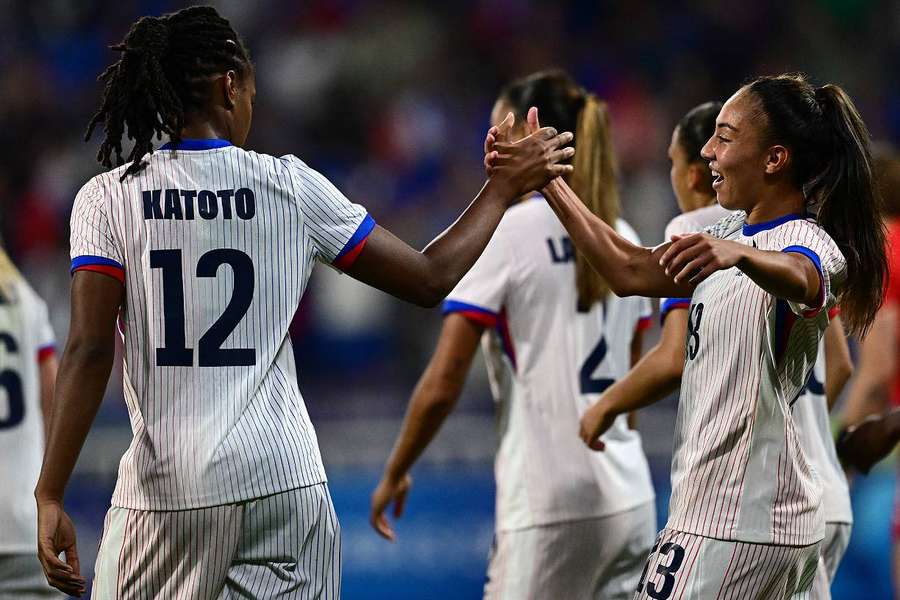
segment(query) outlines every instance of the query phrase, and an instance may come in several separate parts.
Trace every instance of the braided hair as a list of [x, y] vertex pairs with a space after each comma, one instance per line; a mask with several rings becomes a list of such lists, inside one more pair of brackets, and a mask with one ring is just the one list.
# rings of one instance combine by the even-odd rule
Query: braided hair
[[165, 133], [176, 143], [180, 141], [180, 133], [185, 123], [185, 115], [202, 110], [209, 96], [209, 84], [217, 74], [232, 70], [243, 76], [252, 70], [249, 53], [230, 23], [209, 6], [194, 6], [160, 17], [144, 16], [134, 23], [122, 42], [109, 48], [122, 53], [122, 57], [103, 71], [97, 80], [105, 84], [100, 107], [89, 122], [84, 141], [89, 140], [96, 126], [103, 124], [105, 135], [96, 158], [106, 169], [125, 164], [122, 154], [122, 138], [125, 134], [135, 142], [126, 161], [131, 163], [123, 173], [121, 179], [146, 167], [143, 156], [153, 151], [153, 136], [160, 140]]

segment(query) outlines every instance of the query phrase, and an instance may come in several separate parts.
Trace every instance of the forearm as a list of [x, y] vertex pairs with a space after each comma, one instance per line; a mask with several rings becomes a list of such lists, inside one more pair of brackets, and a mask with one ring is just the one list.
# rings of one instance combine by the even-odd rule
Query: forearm
[[746, 245], [736, 266], [764, 290], [778, 298], [797, 303], [813, 305], [818, 301], [820, 283], [819, 276], [812, 263], [807, 257], [793, 253], [760, 250]]
[[637, 410], [657, 402], [676, 390], [680, 383], [681, 369], [674, 366], [678, 363], [677, 357], [669, 356], [663, 348], [656, 346], [642, 358], [626, 376], [616, 382], [605, 391], [600, 401], [605, 403], [609, 409], [617, 415]]
[[43, 422], [44, 436], [45, 440], [49, 438], [50, 428], [52, 417], [53, 398], [55, 389], [55, 384], [58, 368], [58, 362], [55, 354], [47, 357], [40, 364], [40, 388], [41, 410]]
[[63, 357], [58, 376], [49, 436], [40, 477], [35, 492], [37, 499], [61, 501], [67, 484], [84, 442], [103, 397], [114, 357], [114, 344], [82, 344], [70, 340]]
[[875, 373], [871, 373], [863, 364], [852, 387], [841, 416], [842, 425], [846, 427], [858, 424], [870, 416], [878, 414], [884, 410], [888, 403], [889, 393], [889, 383]]
[[446, 230], [419, 253], [385, 229], [378, 227], [371, 233], [363, 250], [347, 271], [352, 277], [399, 298], [424, 307], [433, 307], [446, 296], [475, 262], [487, 245], [502, 217], [508, 202], [512, 198], [503, 186], [488, 181], [474, 200], [453, 225]]
[[453, 224], [426, 246], [422, 253], [427, 262], [426, 268], [428, 273], [437, 276], [436, 286], [441, 299], [447, 295], [471, 267], [482, 253], [490, 240], [512, 198], [509, 191], [492, 180], [488, 180], [471, 204]]
[[436, 382], [427, 372], [416, 387], [401, 428], [400, 434], [385, 467], [386, 477], [397, 479], [406, 474], [438, 432], [443, 423], [455, 406], [460, 390], [455, 386]]
[[633, 244], [618, 234], [615, 229], [593, 214], [561, 178], [556, 178], [543, 189], [543, 194], [566, 229], [578, 250], [583, 253], [595, 270], [602, 275], [616, 294], [620, 296], [639, 295], [654, 297], [670, 296], [675, 297], [691, 296], [691, 287], [676, 284], [658, 264], [663, 250], [646, 248]]

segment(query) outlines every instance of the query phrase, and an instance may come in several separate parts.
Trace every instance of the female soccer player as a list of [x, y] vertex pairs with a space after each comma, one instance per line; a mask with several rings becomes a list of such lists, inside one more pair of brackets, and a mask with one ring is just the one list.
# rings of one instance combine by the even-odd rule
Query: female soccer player
[[[392, 540], [395, 534], [383, 513], [392, 501], [398, 517], [410, 486], [409, 470], [438, 430], [458, 398], [481, 338], [497, 408], [500, 439], [495, 465], [497, 487], [495, 540], [483, 597], [490, 599], [597, 598], [607, 599], [630, 598], [653, 539], [655, 516], [652, 485], [639, 434], [627, 426], [626, 416], [615, 421], [604, 454], [589, 452], [572, 434], [572, 425], [597, 395], [625, 373], [640, 349], [642, 327], [649, 323], [650, 307], [646, 298], [616, 298], [607, 284], [573, 248], [559, 221], [543, 197], [533, 195], [508, 210], [486, 250], [444, 302], [445, 319], [434, 356], [415, 389], [402, 429], [372, 500], [371, 523], [378, 532]], [[606, 105], [574, 83], [568, 75], [553, 70], [512, 82], [500, 93], [491, 120], [496, 123], [510, 109], [521, 119], [534, 104], [554, 127], [575, 127], [577, 143], [571, 184], [585, 202], [585, 210], [638, 244], [635, 232], [620, 218]]]
[[[582, 417], [580, 434], [585, 443], [599, 450], [602, 446], [599, 436], [604, 432], [596, 429], [605, 422], [604, 413], [629, 403], [633, 408], [620, 412], [626, 412], [650, 405], [676, 390], [680, 381], [684, 364], [684, 344], [690, 298], [664, 298], [659, 305], [662, 328], [659, 342], [623, 377], [617, 380]], [[701, 156], [701, 149], [714, 132], [716, 118], [722, 106], [721, 102], [707, 102], [692, 109], [679, 122], [673, 131], [668, 153], [671, 162], [670, 179], [679, 207], [684, 213], [672, 219], [665, 229], [665, 238], [699, 231], [731, 213], [717, 203], [708, 164]]]
[[[809, 383], [793, 406], [792, 413], [805, 455], [823, 483], [823, 515], [826, 522], [826, 536], [820, 547], [820, 559], [811, 597], [817, 599], [830, 597], [830, 584], [848, 544], [853, 518], [847, 481], [837, 457], [829, 423], [829, 412], [852, 371], [848, 345], [841, 321], [836, 308], [829, 313], [830, 322], [822, 341]], [[608, 421], [608, 416], [632, 412], [657, 401], [678, 387], [685, 361], [684, 354], [689, 298], [667, 298], [662, 301], [660, 311], [663, 324], [660, 342], [624, 377], [611, 386], [582, 417], [580, 435], [588, 446], [600, 448], [601, 426]], [[675, 217], [666, 228], [665, 239], [703, 230], [731, 213], [716, 202], [710, 170], [700, 153], [702, 146], [714, 134], [721, 103], [706, 103], [691, 110], [675, 128], [669, 150], [672, 185], [684, 214]]]
[[[816, 568], [818, 544], [824, 536], [820, 485], [814, 478], [803, 455], [789, 408], [804, 386], [828, 320], [827, 310], [839, 301], [851, 331], [865, 331], [879, 306], [886, 267], [883, 228], [872, 177], [868, 133], [850, 98], [836, 85], [814, 88], [801, 76], [762, 77], [741, 88], [725, 103], [717, 119], [716, 132], [701, 151], [710, 162], [719, 204], [738, 212], [703, 232], [678, 237], [654, 250], [635, 246], [585, 210], [574, 192], [558, 178], [543, 191], [575, 242], [617, 293], [691, 298], [672, 473], [673, 490], [668, 524], [658, 538], [639, 584], [637, 598], [784, 598], [809, 589]], [[518, 149], [507, 143], [496, 143], [494, 130], [487, 138], [487, 165], [500, 166], [515, 158]], [[537, 126], [536, 111], [530, 111], [530, 127]], [[804, 217], [807, 209], [815, 210], [815, 219]]]
[[[255, 90], [254, 71], [247, 51], [233, 27], [211, 7], [192, 7], [163, 17], [139, 19], [116, 49], [123, 55], [100, 76], [106, 85], [102, 103], [89, 128], [102, 123], [107, 131], [98, 156], [105, 167], [126, 164], [90, 180], [78, 193], [72, 213], [72, 326], [60, 369], [52, 430], [37, 489], [40, 557], [50, 582], [67, 593], [83, 593], [73, 525], [61, 507], [65, 487], [106, 386], [113, 357], [113, 332], [117, 319], [125, 342], [124, 387], [134, 438], [122, 461], [97, 560], [93, 598], [214, 598], [227, 596], [335, 598], [340, 595], [340, 539], [314, 432], [298, 388], [288, 328], [315, 262], [330, 263], [359, 280], [420, 305], [435, 305], [451, 290], [484, 249], [510, 201], [572, 169], [558, 163], [574, 153], [565, 146], [573, 137], [547, 128], [523, 140], [521, 158], [491, 178], [460, 219], [420, 253], [377, 226], [362, 207], [347, 200], [331, 183], [294, 156], [278, 158], [242, 149], [250, 127]], [[126, 162], [122, 160], [121, 141], [125, 131], [136, 142]], [[152, 136], [170, 135], [172, 141], [153, 152]]]
[[4, 250], [0, 247], [0, 390], [0, 402], [4, 409], [0, 413], [0, 545], [0, 598], [59, 598], [60, 594], [48, 586], [35, 555], [37, 534], [35, 505], [31, 491], [37, 481], [50, 417], [57, 366], [54, 337], [45, 303], [33, 290], [15, 267]]

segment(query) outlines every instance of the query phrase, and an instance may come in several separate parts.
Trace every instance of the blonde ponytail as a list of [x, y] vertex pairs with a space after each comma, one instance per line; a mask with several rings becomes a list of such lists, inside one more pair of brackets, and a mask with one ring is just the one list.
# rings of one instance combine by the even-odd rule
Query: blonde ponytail
[[[573, 190], [590, 211], [611, 226], [615, 227], [620, 209], [616, 177], [617, 167], [610, 134], [607, 105], [592, 94], [586, 94], [583, 109], [579, 112], [575, 137], [576, 151], [573, 164], [574, 170], [569, 183]], [[583, 255], [576, 251], [575, 259], [576, 285], [579, 311], [587, 312], [597, 301], [604, 300], [610, 290], [609, 285], [598, 272], [593, 269]]]

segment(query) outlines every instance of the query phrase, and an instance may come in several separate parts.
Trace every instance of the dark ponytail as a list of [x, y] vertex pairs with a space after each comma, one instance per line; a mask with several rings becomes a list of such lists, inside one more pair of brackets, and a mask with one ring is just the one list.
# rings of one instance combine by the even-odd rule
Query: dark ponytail
[[[614, 228], [619, 215], [619, 198], [616, 178], [617, 164], [611, 138], [609, 116], [606, 104], [580, 86], [565, 72], [558, 70], [548, 70], [512, 82], [501, 91], [500, 98], [509, 104], [518, 120], [524, 120], [530, 107], [535, 105], [539, 110], [542, 124], [559, 130], [575, 132], [576, 151], [573, 160], [574, 171], [566, 180], [578, 197], [592, 213]], [[577, 309], [585, 313], [597, 302], [603, 300], [610, 291], [609, 284], [589, 263], [584, 255], [575, 250], [575, 282], [577, 294]]]
[[875, 187], [868, 130], [849, 96], [838, 86], [830, 85], [814, 88], [800, 74], [760, 78], [748, 85], [748, 90], [756, 96], [768, 121], [767, 142], [784, 144], [791, 152], [791, 174], [816, 214], [817, 221], [834, 240], [847, 261], [847, 279], [839, 298], [843, 316], [850, 330], [858, 334], [864, 333], [873, 320], [882, 300], [887, 268], [885, 252], [885, 236], [880, 197]]
[[248, 52], [240, 38], [227, 21], [212, 7], [196, 6], [159, 17], [145, 16], [134, 23], [122, 42], [110, 48], [122, 53], [122, 57], [106, 69], [97, 80], [105, 84], [100, 107], [88, 125], [85, 140], [89, 139], [97, 125], [102, 124], [106, 135], [98, 152], [98, 160], [106, 169], [125, 164], [122, 154], [122, 138], [125, 134], [135, 142], [126, 160], [130, 163], [120, 179], [144, 169], [143, 156], [153, 151], [153, 136], [160, 140], [165, 133], [178, 143], [186, 114], [201, 110], [208, 96], [208, 85], [215, 75], [234, 69], [239, 75], [246, 75], [252, 68]]

